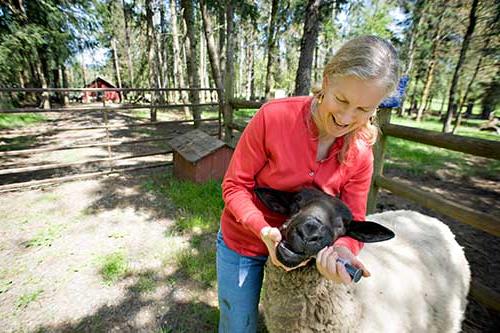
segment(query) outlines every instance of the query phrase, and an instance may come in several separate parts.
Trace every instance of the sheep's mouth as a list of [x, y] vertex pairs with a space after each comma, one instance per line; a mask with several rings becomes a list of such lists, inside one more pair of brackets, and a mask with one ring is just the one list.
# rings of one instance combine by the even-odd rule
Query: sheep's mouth
[[282, 236], [282, 240], [276, 249], [276, 258], [288, 268], [293, 268], [309, 260], [313, 257], [323, 248], [332, 243], [334, 236], [329, 228], [321, 223], [318, 219], [314, 219], [319, 226], [320, 234], [315, 237], [306, 237], [306, 234], [297, 230], [299, 224], [298, 219], [290, 218], [279, 228]]
[[289, 268], [293, 268], [298, 266], [302, 263], [310, 258], [310, 256], [304, 253], [297, 253], [290, 249], [289, 244], [285, 241], [281, 241], [278, 245], [276, 249], [276, 255], [278, 260], [284, 265]]

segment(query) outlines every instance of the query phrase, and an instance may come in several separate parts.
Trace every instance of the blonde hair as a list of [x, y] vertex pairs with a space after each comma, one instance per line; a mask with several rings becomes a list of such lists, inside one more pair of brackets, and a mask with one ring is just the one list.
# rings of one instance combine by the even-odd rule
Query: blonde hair
[[[330, 82], [336, 77], [353, 76], [363, 80], [376, 80], [384, 85], [386, 89], [386, 96], [390, 95], [396, 88], [399, 80], [399, 63], [397, 53], [392, 44], [386, 40], [376, 36], [362, 36], [353, 39], [347, 42], [338, 50], [325, 67], [323, 72], [323, 76], [328, 78]], [[350, 147], [356, 138], [359, 138], [371, 145], [376, 142], [379, 130], [376, 124], [376, 116], [374, 115], [371, 120], [362, 126], [345, 135], [345, 140], [342, 148], [338, 156], [339, 162], [344, 163], [348, 158], [348, 154]], [[320, 137], [328, 136], [327, 129], [331, 121], [329, 117], [323, 118], [319, 115], [318, 108], [318, 101], [322, 99], [324, 92], [322, 90], [313, 92], [315, 96], [312, 106], [312, 119], [318, 129]]]

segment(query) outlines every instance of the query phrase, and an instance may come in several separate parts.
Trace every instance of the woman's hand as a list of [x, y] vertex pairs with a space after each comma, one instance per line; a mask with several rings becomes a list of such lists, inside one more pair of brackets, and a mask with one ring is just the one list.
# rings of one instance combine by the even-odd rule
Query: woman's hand
[[286, 271], [289, 271], [294, 269], [305, 265], [310, 260], [307, 260], [295, 267], [291, 268], [285, 266], [277, 259], [276, 254], [276, 248], [281, 240], [282, 239], [281, 234], [278, 228], [275, 228], [267, 226], [262, 229], [260, 233], [262, 241], [264, 242], [267, 248], [269, 253], [269, 257], [274, 266], [280, 267]]
[[267, 248], [269, 253], [269, 257], [274, 266], [281, 267], [287, 271], [291, 270], [285, 266], [277, 259], [276, 254], [276, 248], [281, 240], [282, 238], [279, 229], [267, 226], [262, 228], [260, 233], [262, 241], [264, 242]]
[[369, 277], [370, 275], [369, 271], [364, 266], [352, 253], [348, 248], [341, 246], [330, 246], [322, 249], [316, 256], [316, 265], [318, 270], [324, 277], [337, 283], [347, 284], [351, 282], [351, 277], [347, 272], [343, 264], [337, 261], [338, 257], [350, 262], [352, 266], [362, 269], [364, 277]]

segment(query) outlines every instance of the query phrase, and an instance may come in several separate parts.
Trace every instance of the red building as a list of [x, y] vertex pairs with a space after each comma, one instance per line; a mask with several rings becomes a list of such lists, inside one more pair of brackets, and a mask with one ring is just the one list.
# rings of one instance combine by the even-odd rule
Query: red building
[[[119, 103], [121, 99], [119, 91], [83, 91], [82, 102], [87, 103], [93, 101], [103, 101], [103, 97], [106, 102], [111, 101], [115, 103]], [[116, 88], [114, 85], [100, 77], [97, 78], [85, 86], [85, 88]]]

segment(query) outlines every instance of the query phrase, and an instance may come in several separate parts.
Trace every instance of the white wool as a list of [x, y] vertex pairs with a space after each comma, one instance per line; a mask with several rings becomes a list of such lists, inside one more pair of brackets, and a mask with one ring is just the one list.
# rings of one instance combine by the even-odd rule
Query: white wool
[[[412, 211], [390, 211], [368, 216], [367, 220], [379, 223], [394, 231], [396, 237], [391, 240], [378, 243], [366, 244], [360, 254], [359, 258], [373, 275], [347, 287], [335, 284], [320, 277], [313, 267], [291, 274], [266, 266], [266, 274], [264, 299], [266, 323], [270, 332], [290, 329], [302, 332], [440, 332], [459, 332], [465, 309], [470, 280], [470, 269], [462, 248], [458, 244], [448, 227], [437, 219]], [[293, 304], [294, 309], [287, 309], [288, 304], [303, 299], [307, 300], [298, 313], [298, 304]], [[331, 317], [333, 320], [318, 320], [319, 316]], [[305, 298], [298, 297], [297, 293], [309, 295]], [[324, 322], [327, 327], [318, 326], [318, 322]], [[311, 274], [317, 274], [316, 278], [311, 278]], [[311, 296], [311, 289], [317, 294]], [[265, 290], [272, 287], [277, 290]], [[322, 300], [316, 302], [310, 299]]]

